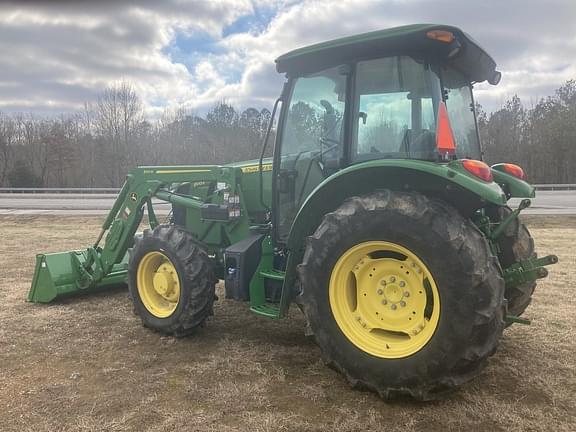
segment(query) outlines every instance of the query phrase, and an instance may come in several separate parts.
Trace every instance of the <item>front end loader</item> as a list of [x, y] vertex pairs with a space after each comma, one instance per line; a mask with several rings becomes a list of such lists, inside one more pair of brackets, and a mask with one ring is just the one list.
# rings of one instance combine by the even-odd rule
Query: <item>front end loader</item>
[[[558, 261], [554, 255], [537, 258], [532, 237], [518, 216], [535, 194], [520, 167], [505, 162], [491, 167], [483, 162], [474, 108], [473, 84], [486, 81], [495, 86], [501, 78], [494, 61], [476, 42], [458, 28], [442, 25], [419, 24], [359, 35], [301, 48], [277, 58], [276, 67], [287, 79], [275, 106], [259, 160], [221, 165], [138, 167], [127, 175], [126, 181], [94, 244], [85, 250], [39, 255], [28, 301], [44, 303], [126, 282], [136, 311], [145, 325], [168, 335], [181, 336], [192, 333], [212, 315], [217, 280], [224, 281], [226, 298], [248, 302], [252, 312], [272, 319], [283, 318], [292, 303], [303, 311], [326, 362], [340, 371], [352, 385], [373, 390], [386, 400], [407, 395], [423, 401], [437, 398], [475, 377], [495, 351], [506, 325], [529, 322], [521, 316], [530, 303], [537, 279], [547, 276], [546, 266]], [[279, 114], [272, 158], [264, 158], [275, 112]], [[172, 204], [172, 213], [161, 222], [153, 210], [157, 200]], [[513, 210], [508, 204], [509, 198], [523, 198], [521, 205]], [[149, 227], [137, 234], [146, 214]]]

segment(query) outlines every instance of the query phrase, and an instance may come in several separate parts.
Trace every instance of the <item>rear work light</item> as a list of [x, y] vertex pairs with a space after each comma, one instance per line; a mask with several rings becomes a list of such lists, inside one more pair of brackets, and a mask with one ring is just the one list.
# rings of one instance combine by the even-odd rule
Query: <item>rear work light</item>
[[515, 164], [508, 163], [504, 163], [500, 165], [506, 173], [523, 180], [527, 179], [526, 178], [525, 173], [521, 167]]
[[481, 161], [475, 160], [471, 160], [467, 159], [462, 161], [462, 166], [469, 172], [475, 176], [487, 182], [493, 181], [493, 178], [491, 169], [488, 165]]

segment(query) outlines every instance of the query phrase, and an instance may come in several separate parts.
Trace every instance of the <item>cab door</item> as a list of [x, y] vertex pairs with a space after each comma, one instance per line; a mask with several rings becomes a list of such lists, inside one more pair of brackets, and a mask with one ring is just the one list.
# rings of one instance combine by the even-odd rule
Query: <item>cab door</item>
[[274, 182], [274, 223], [276, 242], [285, 243], [296, 214], [307, 197], [322, 181], [340, 168], [344, 144], [345, 114], [346, 108], [348, 67], [335, 67], [314, 74], [294, 79], [288, 102], [283, 106], [281, 135], [279, 137], [279, 152], [275, 155]]

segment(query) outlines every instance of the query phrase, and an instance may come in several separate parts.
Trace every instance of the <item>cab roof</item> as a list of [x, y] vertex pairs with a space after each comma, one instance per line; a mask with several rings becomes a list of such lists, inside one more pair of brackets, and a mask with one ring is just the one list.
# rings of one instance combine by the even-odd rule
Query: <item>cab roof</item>
[[[281, 56], [276, 59], [276, 67], [278, 72], [285, 73], [289, 76], [300, 76], [319, 71], [326, 68], [363, 59], [383, 57], [393, 55], [408, 55], [433, 59], [438, 59], [458, 69], [468, 77], [471, 82], [479, 82], [490, 79], [495, 73], [496, 63], [471, 37], [457, 27], [435, 24], [414, 24], [345, 37], [293, 50]], [[459, 53], [452, 58], [448, 58], [448, 54], [454, 45], [429, 38], [426, 33], [435, 30], [442, 30], [452, 32], [456, 41], [461, 47]]]

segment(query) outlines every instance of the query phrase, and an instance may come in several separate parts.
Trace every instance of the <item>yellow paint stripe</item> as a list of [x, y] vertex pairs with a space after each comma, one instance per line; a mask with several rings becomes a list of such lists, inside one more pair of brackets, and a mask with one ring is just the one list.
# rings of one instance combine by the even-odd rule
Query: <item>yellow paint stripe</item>
[[[259, 170], [259, 165], [254, 165], [252, 166], [242, 167], [241, 170], [244, 173], [249, 173], [258, 172]], [[263, 172], [272, 170], [272, 164], [263, 164], [262, 166], [262, 170]]]
[[196, 173], [211, 172], [211, 170], [209, 169], [188, 169], [186, 170], [158, 170], [157, 169], [156, 174], [173, 174], [192, 173]]

